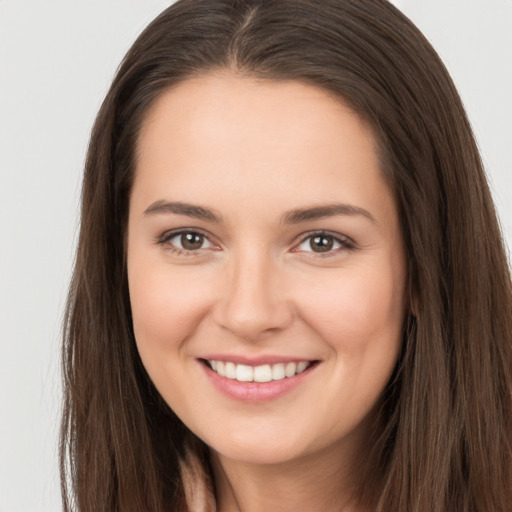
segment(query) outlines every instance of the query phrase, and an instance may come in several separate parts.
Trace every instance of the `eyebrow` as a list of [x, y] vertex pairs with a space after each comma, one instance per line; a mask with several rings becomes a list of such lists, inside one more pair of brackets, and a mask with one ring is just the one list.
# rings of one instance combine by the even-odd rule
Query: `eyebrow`
[[222, 222], [222, 217], [209, 209], [201, 206], [180, 202], [169, 202], [162, 199], [151, 204], [144, 212], [144, 216], [160, 214], [172, 213], [200, 219], [211, 222], [220, 223]]
[[[332, 203], [334, 204], [319, 205], [291, 210], [283, 215], [281, 222], [288, 225], [298, 224], [304, 222], [335, 216], [343, 215], [348, 216], [363, 216], [375, 224], [377, 224], [376, 220], [367, 210], [353, 205], [342, 203]], [[222, 217], [210, 209], [197, 205], [181, 202], [171, 202], [163, 200], [158, 200], [150, 205], [144, 212], [144, 216], [159, 214], [173, 213], [216, 223], [222, 223]]]
[[285, 224], [296, 224], [308, 221], [341, 215], [348, 216], [363, 216], [375, 224], [377, 224], [376, 219], [367, 210], [353, 205], [342, 203], [333, 203], [329, 204], [297, 209], [290, 211], [284, 214], [282, 221]]

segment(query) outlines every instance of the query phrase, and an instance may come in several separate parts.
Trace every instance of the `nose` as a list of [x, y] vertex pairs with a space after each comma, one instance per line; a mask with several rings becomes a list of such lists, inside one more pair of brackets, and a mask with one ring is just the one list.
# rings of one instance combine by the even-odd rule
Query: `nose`
[[215, 312], [215, 320], [221, 328], [228, 331], [238, 337], [250, 341], [256, 341], [269, 334], [281, 331], [291, 323], [293, 316], [293, 310], [284, 286], [282, 271], [277, 263], [264, 255], [259, 256], [249, 255], [245, 257], [239, 257], [232, 264], [227, 271]]

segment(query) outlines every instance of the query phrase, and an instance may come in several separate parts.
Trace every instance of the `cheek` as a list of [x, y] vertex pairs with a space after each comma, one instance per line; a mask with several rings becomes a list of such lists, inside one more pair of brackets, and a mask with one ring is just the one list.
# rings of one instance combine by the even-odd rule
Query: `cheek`
[[[156, 265], [136, 264], [133, 260], [128, 268], [128, 277], [134, 332], [137, 348], [143, 364], [152, 381], [166, 402], [176, 411], [186, 411], [190, 405], [187, 398], [191, 393], [190, 382], [186, 379], [190, 364], [196, 361], [188, 356], [189, 341], [206, 313], [208, 306], [205, 302], [212, 292], [208, 288], [208, 280], [190, 279], [190, 273], [185, 269], [173, 268], [171, 272], [167, 265]], [[192, 393], [196, 397], [194, 407], [201, 406], [202, 396]]]
[[191, 279], [187, 272], [182, 269], [173, 269], [171, 273], [168, 268], [150, 267], [133, 263], [129, 268], [128, 275], [131, 305], [135, 338], [143, 360], [160, 357], [163, 352], [174, 352], [180, 349], [183, 342], [200, 322], [207, 309], [206, 299], [211, 295], [208, 289], [208, 280], [196, 279]]
[[370, 344], [382, 344], [395, 345], [400, 341], [404, 314], [403, 295], [403, 280], [401, 276], [395, 276], [393, 272], [373, 271], [371, 267], [342, 271], [337, 275], [326, 276], [324, 280], [318, 281], [309, 294], [303, 294], [302, 309], [303, 315], [321, 336], [335, 348], [342, 348], [347, 354], [361, 352], [367, 349]]
[[[306, 302], [302, 302], [303, 317], [312, 328], [328, 346], [331, 353], [332, 367], [332, 382], [334, 396], [330, 395], [325, 407], [326, 418], [331, 418], [333, 432], [344, 426], [338, 419], [344, 416], [354, 427], [369, 412], [386, 386], [396, 364], [402, 339], [404, 313], [403, 287], [404, 277], [400, 274], [388, 273], [370, 268], [359, 269], [351, 268], [350, 272], [342, 273], [327, 279], [312, 290]], [[328, 415], [336, 399], [340, 406], [334, 415]]]

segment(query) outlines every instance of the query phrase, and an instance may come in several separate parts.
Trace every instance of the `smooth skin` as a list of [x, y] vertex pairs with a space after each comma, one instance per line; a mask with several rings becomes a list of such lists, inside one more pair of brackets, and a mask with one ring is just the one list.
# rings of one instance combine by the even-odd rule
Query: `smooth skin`
[[[211, 448], [219, 512], [291, 512], [359, 510], [349, 502], [353, 482], [351, 474], [370, 431], [372, 409], [392, 374], [398, 355], [407, 303], [405, 254], [396, 203], [378, 162], [375, 139], [367, 125], [339, 99], [321, 89], [294, 81], [259, 80], [227, 72], [194, 77], [165, 92], [150, 109], [140, 132], [135, 180], [131, 196], [128, 229], [128, 275], [135, 336], [143, 363], [161, 395], [186, 425]], [[211, 353], [244, 357], [277, 356], [319, 361], [294, 389], [274, 399], [255, 403], [234, 399], [213, 387], [201, 358]]]

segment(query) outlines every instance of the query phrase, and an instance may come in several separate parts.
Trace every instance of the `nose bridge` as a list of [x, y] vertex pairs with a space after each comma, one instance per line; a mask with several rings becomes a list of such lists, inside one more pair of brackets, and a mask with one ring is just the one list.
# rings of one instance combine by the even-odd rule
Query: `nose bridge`
[[260, 250], [250, 250], [246, 246], [232, 256], [219, 314], [219, 321], [222, 326], [238, 336], [247, 339], [256, 339], [261, 333], [283, 329], [291, 319], [291, 312], [282, 287], [282, 277], [278, 263], [271, 256], [268, 251]]

